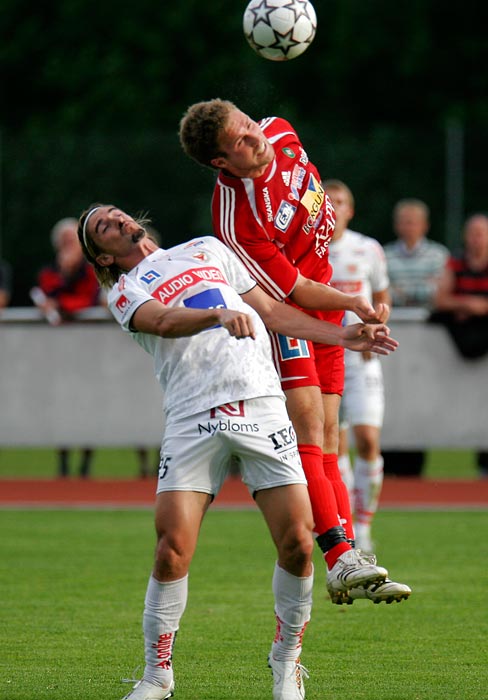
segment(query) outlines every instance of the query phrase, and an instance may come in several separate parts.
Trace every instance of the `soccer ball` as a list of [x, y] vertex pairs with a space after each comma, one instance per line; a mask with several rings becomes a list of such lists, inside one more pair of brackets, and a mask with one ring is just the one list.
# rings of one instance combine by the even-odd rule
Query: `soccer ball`
[[243, 30], [246, 38], [252, 49], [264, 58], [274, 61], [284, 61], [292, 59], [300, 55], [308, 48], [315, 36], [317, 24], [316, 14], [313, 6], [309, 0], [251, 0], [247, 6], [243, 18]]

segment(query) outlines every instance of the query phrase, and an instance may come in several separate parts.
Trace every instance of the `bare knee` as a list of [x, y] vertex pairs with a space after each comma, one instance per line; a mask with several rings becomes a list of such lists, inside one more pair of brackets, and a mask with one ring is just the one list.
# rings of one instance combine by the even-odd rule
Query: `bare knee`
[[157, 579], [163, 581], [180, 579], [187, 574], [191, 560], [191, 554], [187, 549], [184, 542], [176, 536], [171, 536], [167, 534], [159, 537], [156, 546], [154, 568], [154, 574]]
[[341, 397], [336, 394], [322, 394], [324, 414], [323, 449], [324, 453], [332, 453], [337, 454], [339, 447], [339, 409]]
[[278, 545], [279, 564], [283, 569], [296, 576], [308, 576], [311, 571], [311, 563], [314, 544], [311, 529], [307, 527], [306, 522], [291, 524], [284, 534], [281, 541]]
[[377, 445], [372, 441], [366, 439], [360, 443], [356, 444], [358, 456], [367, 461], [371, 461], [375, 459], [378, 455], [379, 451]]
[[357, 452], [359, 456], [367, 461], [372, 461], [378, 457], [380, 451], [379, 442], [379, 429], [371, 426], [357, 426], [355, 429], [355, 437]]
[[326, 422], [324, 426], [323, 441], [323, 449], [324, 453], [329, 454], [333, 453], [337, 455], [339, 448], [339, 426], [337, 421], [332, 421], [328, 423]]
[[323, 409], [319, 387], [301, 387], [286, 392], [287, 400], [287, 409], [297, 436], [298, 443], [307, 444], [322, 445], [324, 421]]
[[210, 502], [210, 495], [191, 491], [163, 491], [156, 496], [155, 528], [157, 535], [157, 544], [155, 553], [154, 576], [159, 580], [165, 582], [179, 579], [187, 574], [197, 543], [198, 535], [203, 518]]

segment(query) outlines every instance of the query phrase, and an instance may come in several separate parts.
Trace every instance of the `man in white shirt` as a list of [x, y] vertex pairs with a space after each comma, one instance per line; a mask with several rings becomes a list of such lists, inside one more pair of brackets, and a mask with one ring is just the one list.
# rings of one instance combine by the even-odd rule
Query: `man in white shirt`
[[[387, 354], [397, 346], [384, 325], [370, 326], [364, 324], [343, 328], [313, 318], [270, 297], [258, 287], [235, 256], [213, 237], [203, 237], [164, 251], [147, 236], [143, 225], [113, 205], [93, 204], [80, 217], [78, 235], [86, 258], [93, 266], [101, 286], [109, 288], [108, 305], [117, 321], [154, 359], [154, 371], [163, 389], [166, 420], [157, 490], [156, 515], [157, 543], [154, 566], [147, 588], [144, 613], [146, 664], [143, 678], [127, 697], [131, 700], [164, 700], [174, 695], [172, 658], [174, 641], [187, 601], [188, 573], [204, 515], [229, 472], [231, 458], [238, 455], [242, 477], [264, 515], [279, 554], [273, 577], [277, 628], [268, 661], [274, 677], [273, 700], [302, 700], [305, 696], [300, 655], [303, 635], [311, 613], [313, 577], [313, 522], [309, 496], [293, 429], [286, 411], [284, 397], [273, 362], [266, 327], [295, 337]], [[342, 591], [383, 582], [389, 572], [373, 564], [362, 568], [363, 580], [356, 580], [358, 569], [343, 555], [334, 574], [335, 585]]]
[[[340, 434], [339, 464], [343, 478], [350, 491], [354, 514], [354, 527], [357, 546], [369, 552], [374, 551], [371, 536], [371, 525], [378, 506], [383, 480], [383, 461], [380, 449], [380, 436], [384, 413], [384, 390], [382, 368], [378, 357], [369, 352], [353, 353], [345, 351], [345, 384], [341, 407], [342, 424]], [[349, 187], [343, 181], [330, 179], [323, 183], [334, 206], [336, 214], [336, 226], [329, 250], [330, 259], [333, 269], [331, 284], [336, 288], [346, 293], [364, 295], [372, 305], [383, 304], [390, 305], [389, 282], [384, 251], [377, 240], [347, 228], [354, 215], [354, 197]], [[350, 425], [353, 431], [356, 451], [353, 470], [350, 462], [347, 429]], [[410, 593], [409, 587], [402, 584], [397, 584], [399, 596], [407, 598]], [[346, 312], [345, 324], [356, 323], [355, 313]], [[388, 593], [388, 581], [380, 587]]]

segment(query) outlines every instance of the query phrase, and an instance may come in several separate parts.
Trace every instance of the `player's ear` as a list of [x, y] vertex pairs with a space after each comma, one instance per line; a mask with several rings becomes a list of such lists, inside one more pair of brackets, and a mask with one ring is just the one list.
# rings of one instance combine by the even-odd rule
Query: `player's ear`
[[114, 256], [110, 255], [106, 253], [100, 253], [96, 258], [96, 262], [102, 267], [107, 267], [113, 264], [115, 260]]
[[224, 156], [220, 156], [211, 160], [210, 162], [213, 167], [217, 169], [225, 169], [227, 165], [227, 160]]

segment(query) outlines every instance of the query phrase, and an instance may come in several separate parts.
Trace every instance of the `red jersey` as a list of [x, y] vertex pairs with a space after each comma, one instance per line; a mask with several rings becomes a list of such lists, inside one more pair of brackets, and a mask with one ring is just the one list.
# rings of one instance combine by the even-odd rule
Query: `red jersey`
[[284, 119], [273, 117], [264, 119], [259, 124], [263, 132], [275, 149], [275, 157], [262, 176], [254, 179], [228, 176], [221, 172], [218, 177], [212, 200], [212, 220], [215, 234], [238, 256], [261, 287], [275, 299], [283, 300], [291, 294], [300, 272], [304, 277], [327, 284], [333, 272], [328, 259], [328, 246], [334, 230], [335, 216], [332, 204], [320, 181], [318, 170], [310, 161], [293, 127]]
[[77, 271], [69, 278], [63, 275], [55, 264], [41, 270], [38, 277], [38, 285], [47, 296], [56, 299], [59, 305], [59, 311], [64, 317], [68, 317], [84, 308], [95, 306], [99, 303], [100, 288], [92, 266], [83, 261]]
[[468, 265], [465, 259], [461, 256], [457, 258], [453, 256], [448, 261], [447, 266], [453, 273], [455, 277], [455, 288], [454, 293], [461, 295], [473, 295], [488, 296], [488, 267], [483, 270], [477, 271], [471, 269]]

